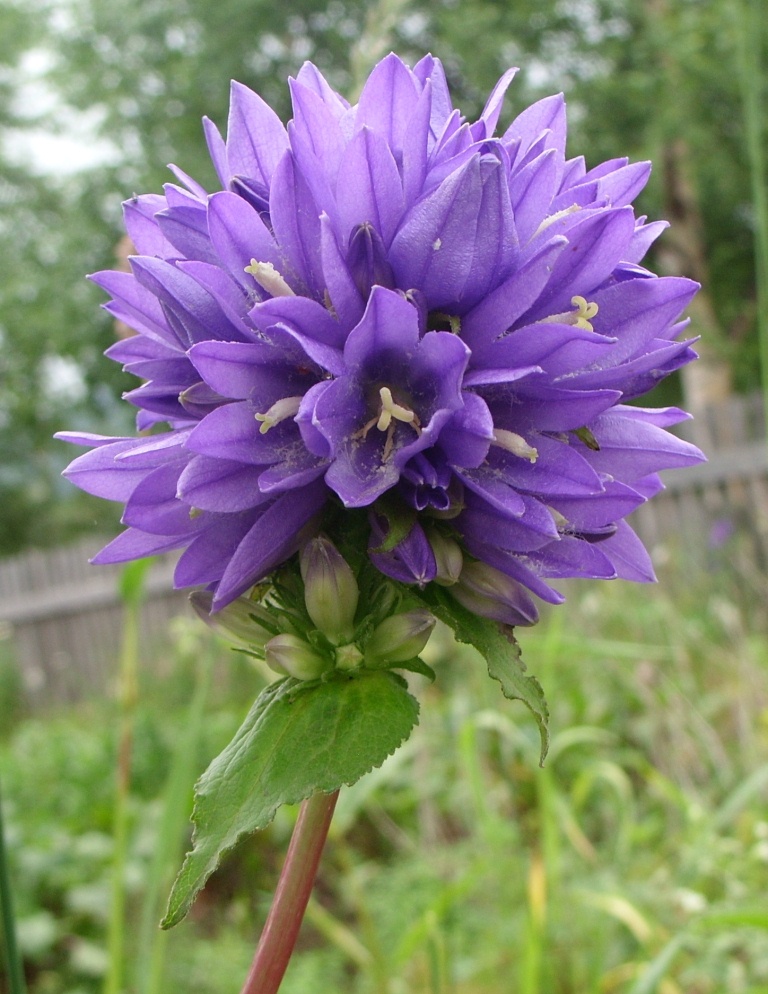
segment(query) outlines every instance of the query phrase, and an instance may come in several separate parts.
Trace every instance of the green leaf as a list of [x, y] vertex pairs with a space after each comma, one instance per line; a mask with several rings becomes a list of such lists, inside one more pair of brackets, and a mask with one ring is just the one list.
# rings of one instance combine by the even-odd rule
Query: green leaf
[[271, 821], [279, 805], [296, 803], [318, 791], [329, 793], [346, 784], [352, 784], [387, 758], [410, 734], [418, 719], [418, 705], [401, 677], [386, 671], [310, 684], [290, 679], [274, 682], [259, 696], [235, 737], [198, 781], [195, 793], [193, 850], [188, 854], [170, 895], [168, 909], [160, 927], [170, 928], [185, 916], [195, 897], [218, 864], [223, 853], [233, 847], [242, 836], [264, 828]]
[[437, 617], [451, 628], [458, 640], [471, 645], [481, 653], [487, 663], [489, 675], [500, 683], [505, 698], [521, 700], [532, 712], [538, 724], [541, 740], [540, 763], [544, 762], [549, 746], [549, 711], [541, 685], [535, 677], [527, 674], [519, 646], [514, 636], [512, 628], [475, 615], [456, 602], [444, 588], [431, 584], [427, 589], [416, 594]]

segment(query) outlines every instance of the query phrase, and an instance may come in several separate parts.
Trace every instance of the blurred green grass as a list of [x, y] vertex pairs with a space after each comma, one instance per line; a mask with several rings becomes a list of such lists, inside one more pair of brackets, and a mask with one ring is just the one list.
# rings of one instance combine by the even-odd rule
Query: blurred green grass
[[[546, 767], [539, 769], [536, 725], [521, 706], [505, 701], [477, 658], [439, 630], [427, 651], [439, 681], [413, 684], [422, 704], [422, 721], [409, 743], [382, 767], [342, 794], [300, 946], [284, 983], [285, 994], [323, 990], [370, 994], [751, 994], [768, 991], [768, 722], [766, 683], [768, 635], [753, 628], [753, 608], [732, 597], [716, 573], [693, 579], [671, 568], [660, 587], [571, 585], [568, 605], [547, 612], [537, 628], [519, 632], [525, 659], [548, 691], [554, 740]], [[234, 731], [265, 677], [243, 657], [220, 646], [192, 619], [178, 619], [172, 634], [173, 667], [161, 681], [145, 659], [135, 717], [125, 880], [127, 902], [124, 973], [127, 991], [220, 994], [240, 989], [274, 886], [296, 812], [282, 810], [272, 827], [229, 854], [185, 923], [160, 940], [149, 923], [186, 845], [192, 782]], [[32, 994], [96, 994], [108, 969], [107, 944], [118, 704], [101, 700], [53, 713], [4, 720], [0, 760], [22, 948]]]

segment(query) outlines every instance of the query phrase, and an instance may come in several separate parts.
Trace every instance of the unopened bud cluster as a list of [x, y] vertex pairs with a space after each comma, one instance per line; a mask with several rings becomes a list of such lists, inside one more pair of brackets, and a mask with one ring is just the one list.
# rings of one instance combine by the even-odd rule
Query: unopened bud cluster
[[[203, 620], [239, 647], [264, 658], [268, 666], [277, 673], [303, 681], [320, 679], [335, 670], [347, 672], [396, 666], [415, 659], [425, 648], [435, 624], [435, 617], [424, 608], [394, 613], [397, 598], [391, 588], [383, 588], [375, 606], [376, 616], [383, 619], [371, 630], [372, 618], [358, 618], [359, 588], [354, 572], [333, 543], [327, 537], [317, 536], [304, 543], [299, 558], [304, 608], [310, 624], [298, 624], [295, 614], [282, 613], [245, 596], [237, 599], [218, 612], [211, 615], [212, 594], [201, 590], [191, 594], [192, 605]], [[525, 589], [512, 578], [484, 562], [467, 560], [457, 541], [432, 528], [428, 536], [437, 566], [436, 583], [449, 589], [455, 600], [472, 613], [511, 626], [534, 625], [538, 619], [537, 608]]]
[[339, 669], [349, 671], [362, 667], [381, 668], [406, 662], [417, 656], [425, 646], [435, 624], [435, 618], [425, 610], [410, 611], [392, 615], [382, 620], [360, 646], [355, 640], [355, 619], [359, 598], [359, 588], [352, 570], [333, 544], [326, 537], [316, 537], [305, 544], [300, 556], [300, 564], [306, 609], [312, 621], [333, 647], [334, 666]]
[[[304, 605], [310, 624], [301, 625], [295, 613], [276, 611], [247, 597], [241, 597], [212, 615], [212, 594], [198, 590], [191, 597], [192, 605], [203, 620], [234, 644], [263, 658], [272, 671], [304, 681], [320, 679], [333, 671], [352, 672], [361, 669], [380, 669], [412, 661], [425, 648], [436, 620], [426, 609], [390, 614], [373, 627], [371, 618], [358, 618], [359, 586], [352, 570], [330, 539], [321, 536], [310, 539], [302, 548], [299, 559]], [[396, 597], [388, 598], [384, 590], [374, 606], [378, 618], [395, 608]]]

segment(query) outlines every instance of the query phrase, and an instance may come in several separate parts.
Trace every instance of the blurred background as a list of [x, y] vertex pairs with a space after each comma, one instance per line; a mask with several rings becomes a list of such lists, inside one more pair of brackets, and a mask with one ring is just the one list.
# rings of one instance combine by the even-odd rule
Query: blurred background
[[343, 795], [299, 952], [285, 983], [286, 994], [325, 990], [369, 994], [768, 994], [768, 473], [764, 398], [768, 383], [768, 213], [765, 164], [766, 20], [755, 0], [294, 0], [281, 4], [259, 0], [3, 0], [0, 7], [0, 771], [20, 947], [32, 994], [226, 993], [240, 988], [291, 830], [293, 811], [227, 857], [186, 922], [167, 937], [155, 929], [171, 879], [188, 842], [192, 783], [235, 730], [267, 677], [193, 621], [183, 594], [170, 594], [171, 562], [127, 570], [88, 567], [86, 560], [116, 528], [119, 510], [79, 492], [59, 477], [74, 451], [50, 437], [63, 428], [119, 434], [132, 431], [131, 412], [119, 396], [134, 384], [101, 355], [117, 332], [84, 274], [121, 264], [121, 200], [163, 187], [172, 161], [212, 190], [217, 187], [200, 126], [203, 114], [225, 126], [230, 77], [249, 85], [288, 119], [287, 78], [310, 58], [340, 91], [353, 98], [371, 66], [391, 49], [413, 63], [427, 50], [443, 59], [456, 105], [471, 119], [504, 69], [520, 65], [501, 125], [537, 97], [564, 90], [568, 99], [570, 155], [585, 154], [588, 167], [617, 156], [653, 160], [654, 172], [637, 210], [672, 223], [647, 263], [659, 273], [688, 275], [704, 285], [690, 312], [702, 359], [662, 385], [649, 403], [680, 403], [697, 416], [681, 430], [708, 453], [709, 464], [666, 476], [667, 489], [633, 521], [654, 554], [660, 586], [566, 584], [569, 601], [521, 636], [524, 656], [544, 685], [552, 706], [554, 743], [546, 768], [538, 769], [535, 725], [521, 706], [504, 701], [479, 660], [438, 633], [429, 651], [439, 682], [418, 688], [423, 722], [404, 750]]

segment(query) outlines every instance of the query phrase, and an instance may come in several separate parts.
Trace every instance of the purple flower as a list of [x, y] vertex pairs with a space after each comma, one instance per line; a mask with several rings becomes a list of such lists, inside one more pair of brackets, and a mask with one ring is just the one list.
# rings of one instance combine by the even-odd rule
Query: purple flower
[[650, 165], [615, 159], [587, 171], [582, 158], [565, 159], [565, 104], [557, 95], [525, 109], [498, 138], [494, 134], [511, 71], [501, 78], [478, 121], [469, 123], [452, 107], [441, 63], [427, 55], [412, 70], [392, 54], [374, 68], [355, 107], [333, 92], [315, 66], [306, 64], [291, 83], [294, 117], [286, 128], [258, 95], [234, 83], [226, 141], [210, 121], [204, 122], [209, 146], [223, 189], [210, 194], [178, 169], [164, 196], [139, 196], [125, 203], [125, 224], [137, 251], [131, 273], [105, 272], [91, 277], [112, 296], [105, 308], [138, 332], [107, 352], [144, 382], [125, 396], [138, 410], [137, 426], [157, 434], [116, 439], [64, 433], [66, 439], [92, 448], [66, 470], [78, 487], [124, 504], [125, 531], [98, 555], [96, 562], [114, 562], [181, 548], [176, 584], [209, 586], [221, 608], [284, 562], [343, 505], [349, 518], [369, 523], [371, 560], [396, 580], [424, 585], [438, 576], [437, 543], [458, 542], [468, 562], [482, 562], [509, 579], [502, 597], [521, 618], [536, 616], [525, 589], [550, 602], [562, 599], [547, 581], [572, 576], [652, 580], [650, 560], [624, 518], [660, 488], [658, 470], [699, 462], [702, 453], [665, 430], [688, 415], [676, 409], [651, 410], [628, 404], [695, 356], [680, 316], [698, 288], [689, 279], [657, 277], [639, 263], [665, 224], [636, 217], [630, 202], [647, 181]]

